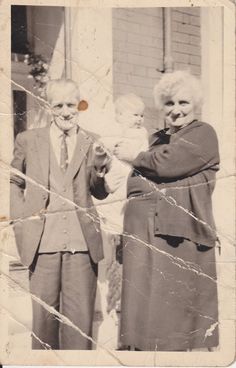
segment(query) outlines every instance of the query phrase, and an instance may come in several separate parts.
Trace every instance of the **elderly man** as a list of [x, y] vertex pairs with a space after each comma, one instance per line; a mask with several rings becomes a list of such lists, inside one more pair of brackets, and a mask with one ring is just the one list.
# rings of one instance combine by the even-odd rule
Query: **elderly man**
[[[18, 249], [22, 263], [28, 266], [30, 271], [30, 292], [39, 298], [40, 302], [33, 300], [33, 326], [32, 349], [91, 349], [91, 341], [81, 334], [78, 330], [91, 337], [97, 280], [97, 264], [103, 257], [102, 242], [98, 217], [91, 198], [91, 194], [99, 199], [105, 198], [107, 194], [104, 188], [104, 180], [103, 173], [97, 171], [93, 165], [93, 158], [92, 139], [78, 126], [78, 112], [79, 92], [76, 83], [71, 80], [51, 80], [46, 87], [47, 99], [51, 107], [52, 121], [50, 127], [30, 130], [19, 134], [16, 138], [12, 167], [18, 170], [11, 178], [11, 209], [12, 217], [16, 219], [14, 227]], [[53, 307], [72, 322], [78, 329], [61, 322], [46, 307]]]

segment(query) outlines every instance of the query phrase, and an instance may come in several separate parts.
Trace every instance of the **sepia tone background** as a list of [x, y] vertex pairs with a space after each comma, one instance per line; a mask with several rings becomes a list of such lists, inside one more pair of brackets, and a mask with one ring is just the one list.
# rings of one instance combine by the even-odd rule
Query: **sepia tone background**
[[[186, 69], [201, 78], [202, 70], [202, 43], [207, 31], [203, 31], [201, 26], [208, 11], [199, 7], [160, 8], [115, 8], [107, 10], [70, 9], [61, 7], [26, 6], [16, 5], [12, 7], [12, 77], [13, 81], [36, 94], [37, 92], [33, 87], [34, 80], [27, 78], [31, 67], [24, 63], [24, 56], [30, 51], [37, 55], [41, 55], [50, 65], [49, 73], [53, 78], [64, 75], [83, 80], [84, 75], [87, 62], [83, 64], [80, 61], [85, 47], [87, 55], [89, 51], [94, 58], [89, 62], [94, 64], [92, 72], [96, 73], [96, 63], [101, 68], [101, 61], [107, 58], [112, 59], [112, 69], [108, 73], [112, 79], [112, 90], [113, 98], [125, 93], [134, 92], [142, 98], [146, 106], [145, 123], [147, 128], [156, 127], [157, 113], [154, 107], [153, 94], [153, 88], [160, 78], [162, 73], [177, 69]], [[18, 118], [16, 131], [36, 124], [35, 119], [35, 111], [39, 110], [38, 101], [30, 96], [19, 87], [13, 85], [15, 108], [16, 112], [22, 112], [26, 116]], [[97, 36], [99, 24], [103, 18], [106, 24], [110, 43], [98, 42]], [[86, 24], [83, 28], [80, 21], [90, 17], [93, 16], [93, 26]], [[93, 47], [88, 51], [86, 42], [90, 37], [93, 42]], [[223, 9], [218, 9], [215, 15], [221, 18]], [[84, 96], [92, 99], [97, 95], [90, 90], [89, 96]], [[97, 54], [92, 55], [97, 46]], [[91, 71], [88, 67], [87, 75]], [[217, 22], [217, 27], [221, 26]], [[90, 74], [88, 79], [92, 79]]]
[[[102, 135], [112, 127], [113, 117], [113, 101], [118, 95], [133, 91], [145, 101], [145, 124], [148, 130], [163, 127], [162, 119], [154, 107], [152, 90], [164, 72], [180, 69], [187, 69], [200, 78], [204, 87], [205, 103], [198, 117], [213, 125], [218, 135], [221, 154], [221, 167], [214, 196], [214, 213], [221, 243], [221, 255], [217, 254], [218, 265], [221, 330], [221, 349], [227, 344], [229, 349], [234, 348], [235, 336], [228, 341], [228, 330], [232, 331], [232, 317], [234, 313], [234, 303], [225, 304], [225, 300], [232, 300], [233, 279], [235, 254], [234, 249], [234, 211], [235, 195], [234, 188], [235, 156], [234, 146], [235, 116], [235, 66], [234, 9], [221, 6], [209, 6], [168, 7], [141, 7], [131, 2], [128, 7], [101, 7], [95, 8], [79, 7], [15, 5], [11, 7], [11, 33], [12, 37], [11, 50], [11, 99], [12, 113], [8, 130], [8, 151], [7, 161], [10, 162], [14, 138], [18, 132], [47, 124], [51, 120], [40, 101], [40, 94], [34, 78], [29, 78], [33, 67], [26, 64], [26, 57], [29, 53], [40, 56], [49, 65], [48, 74], [51, 78], [70, 77], [80, 83], [81, 97], [88, 102], [88, 109], [80, 114], [82, 127]], [[10, 312], [18, 318], [11, 319], [8, 325], [10, 350], [21, 348], [30, 349], [30, 331], [31, 327], [30, 296], [14, 287], [10, 290]], [[115, 348], [117, 343], [117, 321], [106, 313], [107, 294], [108, 292], [107, 265], [106, 258], [100, 266], [100, 275], [93, 337], [108, 347]], [[8, 236], [7, 251], [10, 256], [10, 276], [27, 287], [27, 272], [19, 261], [15, 246], [13, 232]], [[110, 245], [105, 233], [104, 244], [109, 253]]]

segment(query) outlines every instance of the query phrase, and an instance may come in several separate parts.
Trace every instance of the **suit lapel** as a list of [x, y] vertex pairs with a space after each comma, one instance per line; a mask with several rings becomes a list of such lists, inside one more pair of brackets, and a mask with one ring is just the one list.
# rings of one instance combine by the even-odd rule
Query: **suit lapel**
[[39, 161], [41, 166], [43, 182], [44, 182], [46, 186], [48, 186], [49, 166], [49, 154], [50, 156], [49, 147], [50, 140], [49, 133], [49, 127], [45, 127], [47, 128], [38, 129], [36, 136], [36, 140], [35, 144], [37, 149]]
[[65, 180], [67, 182], [64, 184], [69, 184], [75, 175], [78, 171], [87, 153], [91, 143], [89, 136], [88, 136], [80, 129], [77, 136], [77, 141], [74, 153], [71, 161], [68, 167]]

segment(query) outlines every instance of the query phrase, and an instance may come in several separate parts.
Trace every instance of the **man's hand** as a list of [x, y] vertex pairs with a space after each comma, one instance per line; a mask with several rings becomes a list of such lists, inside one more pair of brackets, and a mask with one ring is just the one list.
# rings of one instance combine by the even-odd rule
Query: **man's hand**
[[107, 151], [104, 146], [98, 143], [94, 143], [93, 146], [93, 161], [95, 168], [99, 174], [100, 173], [105, 172], [109, 170], [110, 160], [111, 162], [111, 157], [109, 156]]

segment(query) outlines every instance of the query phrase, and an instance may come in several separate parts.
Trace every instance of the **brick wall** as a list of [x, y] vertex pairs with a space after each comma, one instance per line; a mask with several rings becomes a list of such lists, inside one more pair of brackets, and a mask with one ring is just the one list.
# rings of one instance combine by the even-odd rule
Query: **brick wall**
[[187, 69], [191, 71], [194, 75], [200, 76], [201, 72], [201, 45], [200, 22], [200, 7], [188, 8], [173, 8], [172, 15], [172, 46], [174, 62], [174, 68], [183, 70]]
[[[145, 113], [145, 125], [149, 129], [162, 125], [162, 119], [158, 119], [157, 111], [154, 106], [153, 95], [153, 88], [160, 78], [162, 74], [163, 66], [164, 35], [163, 34], [163, 8], [113, 8], [113, 83], [114, 99], [119, 95], [130, 92], [134, 92], [142, 98], [146, 106]], [[196, 75], [200, 75], [201, 71], [201, 50], [200, 27], [200, 8], [190, 8], [172, 8], [172, 47], [174, 63], [174, 69], [187, 69]]]
[[153, 94], [153, 88], [159, 79], [161, 74], [160, 72], [163, 68], [163, 25], [162, 8], [132, 8], [128, 9], [122, 8], [115, 8], [113, 11], [113, 68], [114, 82], [113, 80], [114, 99], [119, 95], [124, 93], [133, 92], [140, 96], [143, 100], [146, 106], [145, 117], [145, 122], [148, 127], [152, 126], [155, 122], [156, 111], [154, 109]]

